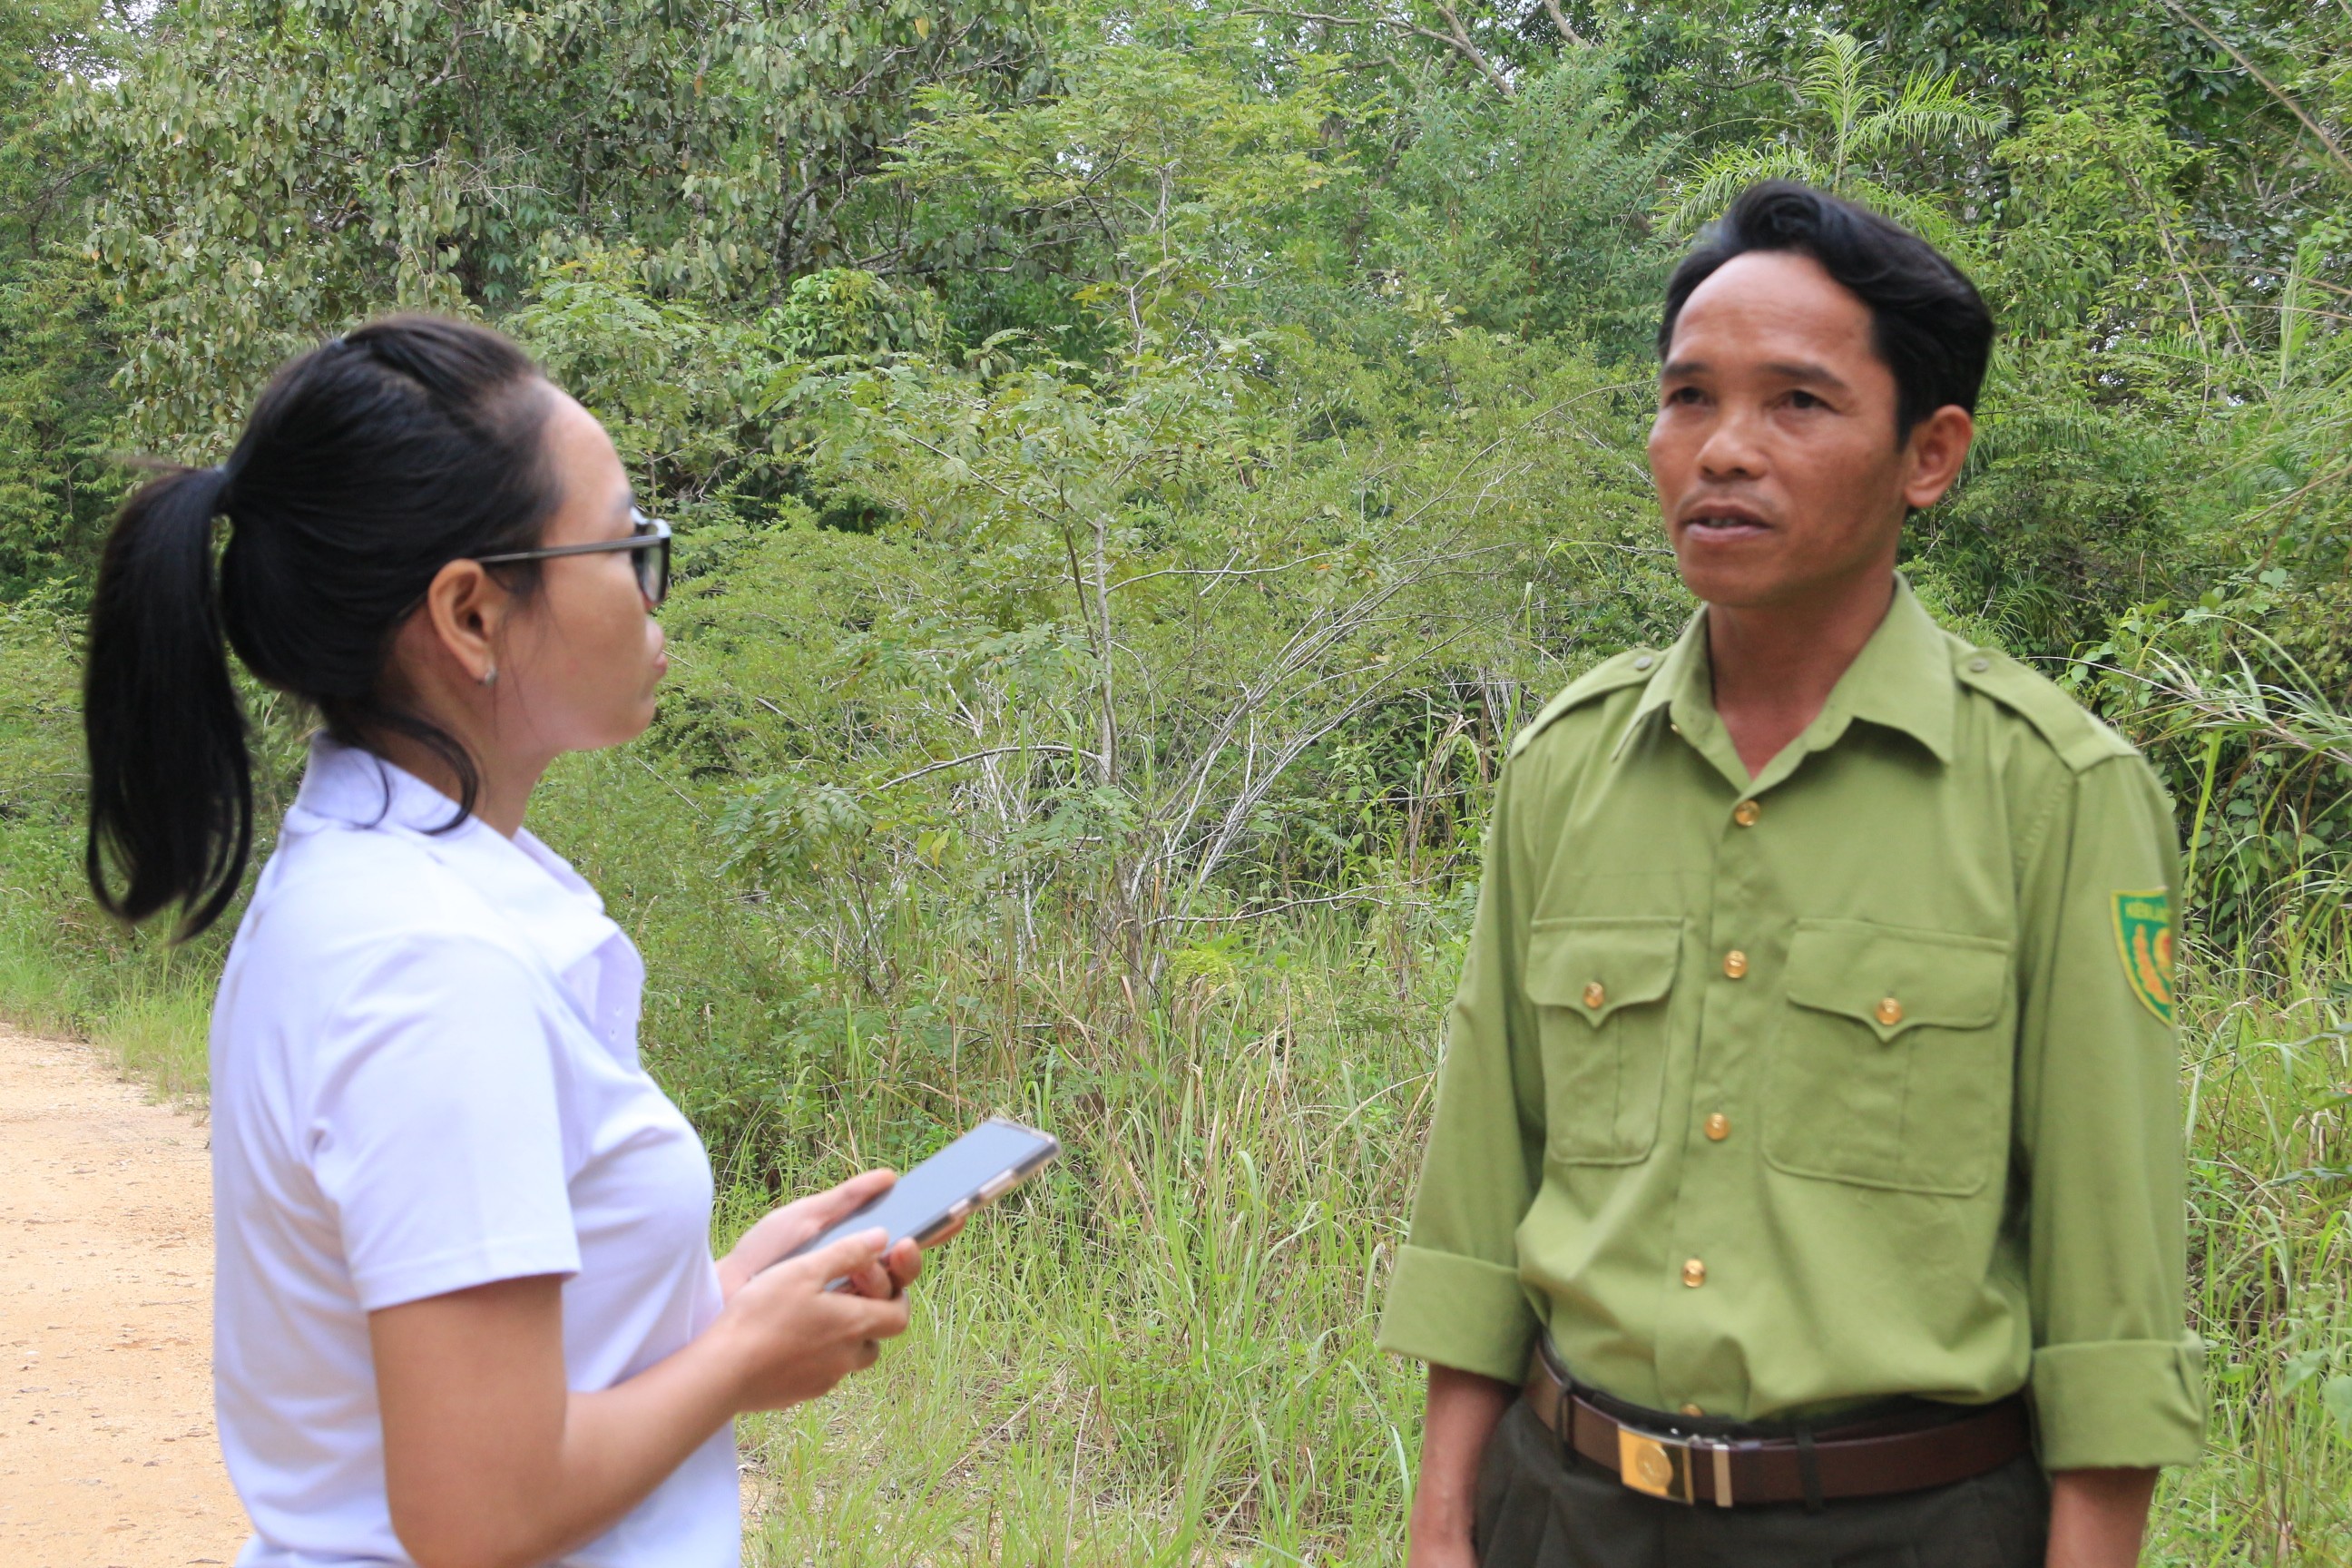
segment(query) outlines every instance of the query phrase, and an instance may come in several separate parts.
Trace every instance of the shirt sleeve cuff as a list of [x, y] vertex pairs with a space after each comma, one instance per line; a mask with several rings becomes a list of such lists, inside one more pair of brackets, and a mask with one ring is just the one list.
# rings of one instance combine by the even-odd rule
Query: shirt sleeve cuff
[[2092, 1468], [2153, 1468], [2190, 1464], [2200, 1452], [2206, 1405], [2200, 1342], [2192, 1334], [2179, 1341], [2126, 1341], [2064, 1343], [2041, 1347], [2033, 1352], [2031, 1380], [2040, 1433], [2042, 1466], [2050, 1471]]
[[529, 1237], [486, 1240], [390, 1266], [352, 1268], [352, 1285], [362, 1310], [372, 1312], [502, 1280], [546, 1276], [573, 1277], [581, 1268], [576, 1244], [572, 1237]]
[[1516, 1269], [1474, 1258], [1409, 1246], [1403, 1247], [1387, 1292], [1378, 1336], [1379, 1346], [1392, 1353], [1517, 1384], [1525, 1377], [1538, 1326]]

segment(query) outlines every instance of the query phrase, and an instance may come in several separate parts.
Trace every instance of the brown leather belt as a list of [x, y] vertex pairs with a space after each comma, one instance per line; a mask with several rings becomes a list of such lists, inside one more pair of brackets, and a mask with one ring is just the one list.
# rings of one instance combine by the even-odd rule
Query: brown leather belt
[[1654, 1426], [1630, 1424], [1596, 1405], [1552, 1363], [1545, 1346], [1532, 1359], [1524, 1395], [1542, 1423], [1580, 1457], [1617, 1475], [1625, 1487], [1670, 1500], [1729, 1508], [1737, 1504], [1802, 1502], [1816, 1508], [1825, 1500], [1896, 1494], [1947, 1485], [1990, 1471], [2032, 1450], [2031, 1426], [2022, 1401], [2016, 1394], [1954, 1419], [1922, 1424], [1915, 1412], [1888, 1419], [1856, 1421], [1782, 1437], [1710, 1436], [1674, 1429], [1674, 1417], [1657, 1414]]

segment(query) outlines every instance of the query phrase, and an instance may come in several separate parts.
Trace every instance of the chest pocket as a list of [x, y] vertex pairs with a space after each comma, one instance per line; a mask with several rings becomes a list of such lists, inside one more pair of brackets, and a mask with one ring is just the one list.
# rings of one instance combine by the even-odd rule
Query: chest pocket
[[1950, 1195], [1969, 1195], [1983, 1188], [2006, 1149], [2011, 1092], [2013, 1018], [2008, 942], [1846, 921], [1800, 921], [1790, 946], [1783, 1014], [1768, 1080], [1764, 1153], [1782, 1172], [1889, 1189]]
[[1549, 1153], [1558, 1163], [1571, 1164], [1628, 1164], [1645, 1158], [1655, 1141], [1667, 1050], [1666, 1018], [1681, 941], [1681, 918], [1538, 920], [1529, 930], [1524, 986], [1538, 1016], [1547, 1105]]

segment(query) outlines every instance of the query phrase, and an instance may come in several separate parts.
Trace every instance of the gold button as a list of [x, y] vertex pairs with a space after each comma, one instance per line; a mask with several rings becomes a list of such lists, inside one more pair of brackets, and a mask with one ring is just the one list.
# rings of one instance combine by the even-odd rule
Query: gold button
[[1705, 1415], [1703, 1408], [1695, 1403], [1685, 1403], [1680, 1406], [1680, 1413], [1685, 1416], [1699, 1417]]
[[1708, 1115], [1704, 1123], [1704, 1133], [1709, 1141], [1722, 1142], [1730, 1133], [1730, 1121], [1727, 1115], [1719, 1111]]
[[1759, 802], [1751, 799], [1740, 802], [1735, 808], [1732, 819], [1742, 827], [1753, 826], [1759, 820], [1762, 809]]
[[1897, 999], [1890, 995], [1882, 999], [1875, 1010], [1875, 1016], [1881, 1025], [1889, 1027], [1894, 1027], [1901, 1023], [1905, 1016], [1904, 1008]]
[[1727, 978], [1737, 981], [1744, 977], [1748, 971], [1748, 959], [1744, 951], [1735, 949], [1728, 952], [1724, 960], [1723, 970]]
[[1596, 980], [1588, 984], [1582, 994], [1583, 1004], [1590, 1009], [1600, 1009], [1606, 1005], [1607, 994], [1602, 984]]
[[1695, 1258], [1686, 1260], [1682, 1268], [1682, 1282], [1688, 1288], [1697, 1288], [1705, 1283], [1706, 1273], [1706, 1266], [1702, 1260]]

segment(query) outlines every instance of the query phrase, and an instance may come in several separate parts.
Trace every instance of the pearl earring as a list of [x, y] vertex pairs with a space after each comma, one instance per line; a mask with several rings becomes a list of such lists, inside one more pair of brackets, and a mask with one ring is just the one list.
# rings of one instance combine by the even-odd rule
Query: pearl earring
[[479, 679], [479, 683], [485, 687], [492, 686], [496, 683], [498, 673], [496, 666], [489, 666]]

